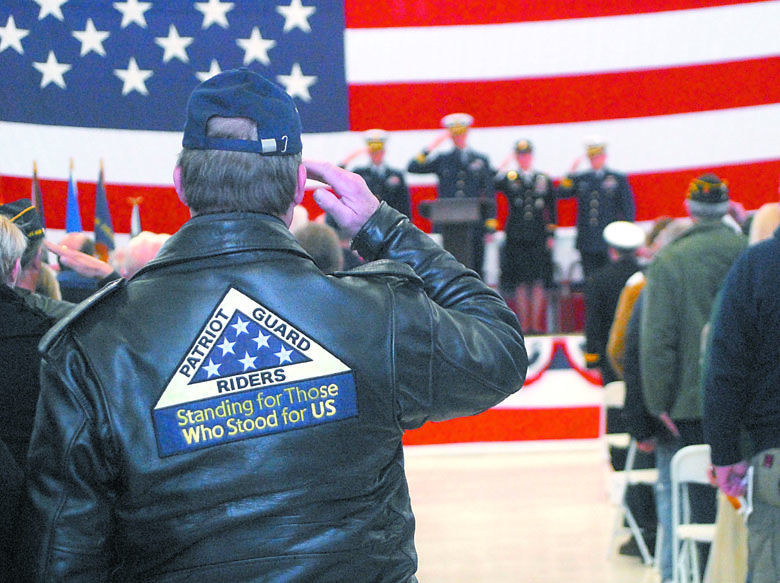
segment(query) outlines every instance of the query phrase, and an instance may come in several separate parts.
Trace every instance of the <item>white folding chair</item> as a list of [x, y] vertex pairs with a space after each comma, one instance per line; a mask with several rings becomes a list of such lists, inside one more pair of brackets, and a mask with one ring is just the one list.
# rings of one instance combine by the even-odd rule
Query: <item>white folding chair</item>
[[710, 445], [698, 444], [683, 447], [673, 456], [671, 464], [673, 560], [675, 583], [700, 583], [700, 573], [697, 543], [712, 543], [715, 533], [715, 524], [696, 524], [691, 522], [690, 502], [688, 488], [689, 484], [698, 484], [711, 485], [708, 476], [710, 469]]
[[[618, 507], [608, 547], [608, 556], [612, 554], [618, 536], [625, 532], [624, 521], [628, 524], [628, 530], [636, 541], [644, 563], [650, 565], [654, 563], [654, 559], [649, 550], [641, 530], [627, 502], [626, 495], [629, 486], [643, 484], [653, 486], [658, 478], [658, 472], [656, 468], [646, 469], [634, 469], [638, 446], [636, 440], [626, 433], [609, 434], [605, 433], [605, 442], [609, 456], [609, 446], [626, 449], [626, 459], [623, 471], [612, 471], [611, 478], [613, 495]], [[604, 419], [606, 419], [606, 410], [610, 408], [622, 408], [625, 400], [625, 385], [623, 381], [615, 381], [607, 384], [604, 388]], [[658, 552], [660, 537], [656, 537], [655, 555], [658, 556]]]

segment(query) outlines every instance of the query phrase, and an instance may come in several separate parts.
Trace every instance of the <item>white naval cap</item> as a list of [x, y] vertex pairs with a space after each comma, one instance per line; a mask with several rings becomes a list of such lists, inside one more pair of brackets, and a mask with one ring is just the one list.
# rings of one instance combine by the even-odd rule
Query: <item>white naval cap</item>
[[466, 113], [452, 113], [445, 116], [441, 119], [441, 125], [446, 128], [451, 129], [464, 129], [470, 127], [474, 121], [474, 117]]
[[644, 230], [634, 223], [626, 221], [616, 221], [609, 224], [604, 228], [603, 235], [604, 240], [612, 247], [629, 251], [635, 250], [641, 247], [645, 243], [646, 237]]

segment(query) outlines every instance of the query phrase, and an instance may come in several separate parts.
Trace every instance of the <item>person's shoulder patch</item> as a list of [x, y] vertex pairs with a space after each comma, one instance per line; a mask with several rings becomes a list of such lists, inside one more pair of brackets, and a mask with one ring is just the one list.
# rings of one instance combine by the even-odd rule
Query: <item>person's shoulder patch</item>
[[358, 414], [355, 384], [352, 370], [303, 331], [235, 288], [230, 288], [217, 305], [182, 359], [153, 410], [153, 416], [159, 456], [164, 457], [236, 441], [313, 426], [354, 417]]
[[39, 344], [39, 351], [43, 352], [47, 350], [58, 336], [69, 326], [80, 317], [94, 307], [101, 301], [110, 295], [120, 290], [127, 281], [123, 279], [116, 279], [98, 290], [88, 298], [75, 306], [74, 308], [68, 315], [61, 319], [44, 335]]

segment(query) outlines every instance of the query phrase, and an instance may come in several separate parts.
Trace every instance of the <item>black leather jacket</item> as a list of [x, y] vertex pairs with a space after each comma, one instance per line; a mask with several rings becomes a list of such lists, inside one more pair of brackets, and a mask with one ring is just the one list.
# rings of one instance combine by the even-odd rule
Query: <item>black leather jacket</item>
[[402, 433], [426, 422], [482, 412], [522, 387], [528, 362], [517, 320], [498, 295], [390, 207], [383, 203], [352, 243], [365, 259], [396, 259], [370, 263], [356, 272], [324, 276], [279, 219], [262, 214], [234, 213], [196, 216], [168, 241], [156, 259], [134, 277], [105, 288], [43, 339], [42, 393], [30, 454], [28, 559], [36, 581], [197, 581], [201, 582], [296, 581], [415, 581], [414, 521], [403, 466]]

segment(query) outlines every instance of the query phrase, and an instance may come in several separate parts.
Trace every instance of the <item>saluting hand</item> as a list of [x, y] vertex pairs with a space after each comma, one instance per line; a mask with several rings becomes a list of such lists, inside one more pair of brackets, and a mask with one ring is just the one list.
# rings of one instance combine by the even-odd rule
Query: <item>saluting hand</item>
[[308, 160], [304, 160], [303, 164], [306, 168], [308, 177], [323, 183], [331, 188], [333, 192], [323, 188], [315, 189], [313, 196], [316, 203], [327, 213], [331, 215], [338, 225], [352, 237], [359, 231], [379, 206], [379, 201], [371, 192], [362, 177], [330, 163]]

